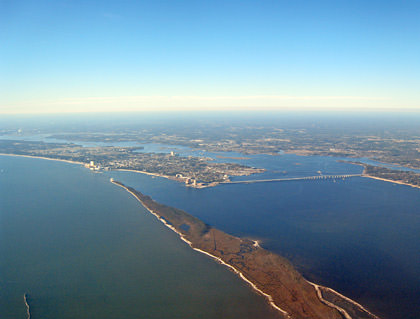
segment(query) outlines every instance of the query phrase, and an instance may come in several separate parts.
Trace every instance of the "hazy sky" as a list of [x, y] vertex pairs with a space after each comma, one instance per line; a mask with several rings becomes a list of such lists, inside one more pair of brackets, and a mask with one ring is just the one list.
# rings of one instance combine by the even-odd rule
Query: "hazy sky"
[[105, 1], [37, 1], [0, 0], [0, 113], [23, 113], [89, 111], [133, 111], [228, 109], [323, 108], [399, 108], [420, 109], [420, 1], [377, 1], [373, 0], [353, 1], [301, 1], [297, 0], [259, 1]]

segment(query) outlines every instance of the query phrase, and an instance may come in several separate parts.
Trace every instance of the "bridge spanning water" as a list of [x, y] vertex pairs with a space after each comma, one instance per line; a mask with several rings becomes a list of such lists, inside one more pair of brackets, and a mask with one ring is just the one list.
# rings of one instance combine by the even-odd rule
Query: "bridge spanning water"
[[250, 180], [233, 181], [225, 182], [222, 183], [226, 184], [247, 184], [254, 183], [275, 182], [291, 181], [308, 180], [316, 180], [341, 179], [345, 179], [353, 177], [359, 177], [363, 175], [361, 174], [348, 174], [344, 175], [321, 175], [311, 176], [287, 178], [270, 179]]

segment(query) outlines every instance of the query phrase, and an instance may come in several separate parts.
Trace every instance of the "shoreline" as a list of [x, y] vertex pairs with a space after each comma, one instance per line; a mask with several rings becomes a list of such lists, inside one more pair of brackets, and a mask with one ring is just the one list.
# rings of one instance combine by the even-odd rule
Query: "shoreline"
[[[110, 169], [113, 171], [124, 171], [131, 172], [148, 175], [151, 176], [163, 178], [181, 183], [183, 183], [183, 181], [176, 178], [177, 177], [172, 176], [164, 175], [156, 173], [152, 173], [144, 171], [137, 170], [131, 169]], [[213, 182], [207, 185], [198, 185], [194, 186], [193, 184], [184, 185], [187, 187], [190, 187], [198, 189], [201, 189], [210, 187], [214, 187], [220, 184], [220, 182]]]
[[346, 319], [353, 319], [345, 310], [331, 302], [324, 299], [322, 295], [321, 286], [313, 283], [309, 281], [306, 281], [313, 286], [320, 301], [324, 303], [326, 305], [335, 309], [341, 313], [345, 318]]
[[[87, 163], [81, 162], [61, 159], [30, 155], [18, 154], [0, 153], [0, 156], [7, 156], [22, 157], [55, 161], [63, 162], [73, 164], [81, 165], [85, 165]], [[137, 173], [157, 177], [164, 178], [170, 180], [176, 181], [181, 183], [182, 181], [177, 180], [176, 177], [143, 171], [131, 169], [110, 169], [110, 171], [124, 171]], [[363, 172], [361, 176], [362, 177], [374, 179], [401, 185], [409, 186], [411, 187], [420, 189], [420, 186], [398, 181], [377, 177], [370, 175], [368, 175]], [[195, 186], [193, 185], [186, 185], [186, 187], [190, 187], [198, 189], [202, 189], [212, 187], [216, 187], [224, 182], [214, 182], [207, 185], [199, 185]], [[355, 165], [364, 166], [363, 163], [359, 163], [347, 162]], [[314, 156], [312, 155], [301, 155], [295, 154], [301, 156]]]
[[[41, 159], [46, 160], [63, 162], [73, 164], [81, 165], [85, 165], [87, 163], [68, 160], [39, 156], [19, 154], [0, 153], [0, 157], [1, 156], [26, 157], [27, 158]], [[137, 170], [131, 169], [110, 169], [110, 171], [126, 171], [158, 177], [176, 181], [182, 183], [182, 181], [177, 180], [176, 177], [169, 176], [156, 173], [152, 173], [144, 171]], [[221, 183], [217, 182], [216, 183], [212, 183], [208, 185], [199, 185], [195, 186], [191, 185], [187, 185], [187, 187], [190, 187], [199, 189], [211, 187], [215, 187]]]
[[[415, 185], [408, 183], [407, 183], [400, 181], [388, 179], [383, 178], [370, 175], [365, 173], [366, 171], [366, 166], [367, 164], [355, 162], [347, 161], [342, 161], [348, 163], [355, 165], [362, 166], [364, 169], [360, 177], [369, 178], [377, 180], [383, 181], [400, 185], [403, 185], [408, 186], [414, 188], [419, 188], [420, 190], [420, 186], [419, 185]], [[383, 163], [386, 164], [388, 163]], [[379, 166], [374, 166], [377, 167]]]
[[[177, 234], [180, 238], [182, 240], [189, 245], [192, 249], [197, 251], [210, 257], [219, 263], [227, 267], [240, 277], [244, 281], [251, 286], [251, 288], [259, 294], [265, 297], [270, 305], [284, 316], [291, 318], [287, 312], [275, 304], [273, 297], [260, 289], [241, 272], [231, 265], [225, 262], [218, 257], [198, 248], [193, 247], [193, 243], [189, 241], [179, 232], [164, 219], [152, 210], [147, 207], [137, 196], [124, 185], [118, 183], [111, 179], [111, 183], [112, 183], [124, 189], [137, 199], [142, 205], [145, 208], [161, 222], [167, 227]], [[362, 306], [348, 297], [344, 296], [330, 288], [315, 284], [305, 279], [314, 288], [319, 300], [326, 305], [337, 310], [347, 319], [353, 319], [348, 314], [346, 310], [324, 299], [320, 290], [320, 288], [327, 290], [337, 295], [368, 313], [375, 318], [379, 318], [367, 310]], [[18, 154], [10, 154], [0, 153], [0, 156], [16, 156], [64, 162], [72, 164], [83, 165], [85, 164], [83, 162], [79, 162], [67, 160], [37, 156]], [[151, 173], [127, 169], [115, 169], [117, 170], [134, 172], [159, 177], [168, 178], [167, 176], [163, 176], [155, 173]], [[362, 175], [362, 177], [366, 177], [386, 181], [418, 188], [420, 187], [390, 180], [388, 180], [367, 175]], [[24, 295], [25, 304], [27, 308], [28, 318], [30, 318], [29, 306], [26, 300], [26, 292]], [[258, 241], [254, 241], [254, 246], [259, 247]]]
[[117, 171], [125, 171], [137, 173], [153, 176], [158, 177], [169, 179], [171, 179], [171, 177], [169, 176], [156, 173], [152, 173], [144, 171], [137, 170], [131, 169], [112, 169], [110, 170]]
[[[86, 164], [82, 162], [60, 159], [39, 156], [16, 154], [0, 153], [0, 156], [7, 156], [22, 157], [39, 159], [55, 161], [63, 162], [73, 164], [82, 165]], [[149, 172], [130, 169], [111, 169], [111, 171], [124, 171], [131, 172], [153, 176], [167, 179], [172, 180], [179, 182], [175, 177], [164, 175], [156, 173], [151, 173]], [[420, 189], [420, 186], [407, 183], [401, 181], [397, 181], [374, 176], [366, 174], [365, 175], [364, 171], [360, 177], [369, 178], [396, 184], [408, 186], [414, 188]], [[187, 185], [187, 187], [193, 187], [191, 188], [202, 189], [217, 186], [224, 183], [215, 182], [208, 185], [199, 185], [195, 186], [191, 185]], [[363, 163], [356, 163], [348, 162], [355, 165], [364, 166]], [[310, 155], [299, 155], [302, 156], [312, 156]]]
[[420, 186], [407, 183], [399, 181], [391, 180], [392, 179], [387, 179], [379, 177], [371, 176], [373, 175], [362, 174], [361, 178], [362, 177], [369, 178], [377, 180], [379, 180], [396, 184], [401, 185], [410, 186], [408, 187], [416, 188], [420, 189]]
[[347, 318], [352, 319], [352, 317], [348, 315], [348, 313], [343, 309], [328, 301], [323, 298], [321, 289], [324, 289], [342, 298], [348, 302], [361, 309], [376, 319], [380, 319], [379, 317], [372, 313], [360, 304], [355, 301], [331, 288], [316, 284], [307, 280], [306, 281], [314, 287], [321, 301], [322, 301], [337, 309], [341, 314], [341, 310], [344, 310], [344, 311], [343, 315]]
[[40, 159], [47, 160], [64, 162], [74, 164], [80, 165], [84, 165], [86, 163], [74, 161], [61, 159], [51, 158], [39, 156], [28, 155], [20, 154], [16, 154], [0, 153], [0, 156], [7, 156], [22, 157]]
[[111, 179], [111, 183], [120, 187], [124, 189], [134, 197], [137, 201], [141, 203], [141, 205], [167, 227], [178, 235], [182, 241], [186, 243], [194, 250], [210, 257], [215, 260], [219, 263], [227, 267], [240, 277], [243, 280], [250, 285], [253, 290], [267, 298], [268, 303], [275, 309], [288, 318], [291, 318], [287, 312], [275, 304], [271, 295], [265, 293], [261, 290], [252, 282], [248, 279], [238, 270], [232, 266], [228, 264], [218, 257], [211, 254], [203, 250], [193, 247], [192, 243], [188, 240], [179, 232], [175, 228], [169, 224], [162, 218], [157, 214], [152, 211], [154, 210], [149, 209], [136, 195], [125, 186], [118, 183]]
[[[292, 318], [289, 314], [275, 303], [272, 296], [266, 293], [260, 289], [240, 271], [220, 258], [201, 249], [193, 247], [193, 243], [188, 240], [174, 227], [166, 222], [167, 221], [148, 207], [128, 187], [115, 181], [111, 178], [110, 182], [124, 189], [133, 196], [134, 196], [137, 201], [141, 203], [143, 207], [153, 215], [161, 222], [179, 236], [181, 240], [188, 244], [192, 249], [210, 257], [219, 263], [227, 267], [240, 277], [243, 280], [255, 291], [266, 298], [270, 306], [281, 313], [281, 314], [287, 318]], [[342, 298], [346, 301], [370, 315], [375, 319], [379, 319], [379, 318], [355, 301], [339, 293], [333, 289], [316, 284], [309, 281], [304, 278], [305, 281], [311, 285], [314, 289], [319, 301], [327, 306], [336, 310], [346, 319], [353, 319], [346, 310], [325, 299], [322, 295], [321, 289], [324, 289]], [[260, 247], [258, 241], [254, 241], [253, 246]]]
[[[420, 170], [420, 166], [408, 165], [405, 166], [397, 162], [389, 162], [378, 160], [374, 158], [371, 158], [367, 156], [348, 156], [328, 154], [320, 154], [320, 153], [316, 151], [302, 150], [294, 150], [288, 151], [290, 150], [286, 151], [280, 151], [284, 154], [291, 154], [299, 156], [319, 156], [335, 158], [344, 158], [357, 160], [358, 159], [365, 158], [381, 164], [399, 166], [399, 167], [413, 169]], [[337, 160], [340, 161], [345, 162], [357, 165], [362, 165], [351, 161], [339, 159]], [[375, 165], [373, 166], [377, 166], [379, 165]]]

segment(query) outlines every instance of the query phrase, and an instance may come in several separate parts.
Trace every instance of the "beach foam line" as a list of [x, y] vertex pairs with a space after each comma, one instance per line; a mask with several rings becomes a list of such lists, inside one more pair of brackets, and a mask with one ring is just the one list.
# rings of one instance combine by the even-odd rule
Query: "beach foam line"
[[328, 301], [323, 298], [322, 293], [320, 289], [320, 286], [311, 282], [307, 281], [310, 284], [314, 287], [318, 297], [320, 301], [326, 305], [331, 307], [335, 309], [341, 313], [345, 318], [346, 319], [352, 319], [352, 318], [347, 312], [347, 311], [340, 307]]
[[379, 180], [396, 184], [408, 186], [415, 188], [420, 188], [420, 186], [407, 183], [406, 183], [400, 181], [396, 181], [389, 179], [382, 178], [369, 175], [362, 175], [361, 177], [369, 178], [377, 180]]
[[200, 249], [192, 247], [190, 243], [191, 248], [197, 251], [209, 256], [214, 259], [221, 264], [224, 265], [229, 268], [235, 273], [243, 280], [247, 283], [256, 291], [260, 294], [264, 296], [268, 299], [270, 305], [288, 318], [291, 318], [287, 312], [276, 305], [271, 295], [268, 294], [259, 289], [255, 284], [245, 277], [245, 275], [231, 265], [226, 263], [220, 258]]
[[335, 308], [343, 314], [346, 318], [347, 319], [352, 319], [345, 310], [328, 301], [323, 298], [322, 293], [320, 288], [324, 289], [333, 293], [337, 295], [345, 300], [350, 303], [351, 303], [357, 307], [358, 307], [376, 319], [380, 319], [380, 318], [365, 308], [360, 304], [353, 300], [343, 295], [331, 288], [323, 286], [307, 281], [310, 284], [314, 287], [317, 293], [319, 298], [324, 302], [332, 305], [330, 306]]
[[173, 226], [167, 223], [165, 219], [161, 217], [150, 209], [130, 190], [127, 187], [115, 182], [112, 178], [111, 183], [123, 188], [137, 199], [142, 205], [144, 207], [153, 215], [167, 227], [179, 235], [181, 240], [188, 244], [192, 249], [196, 251], [206, 255], [214, 259], [221, 264], [229, 268], [243, 280], [247, 283], [257, 292], [267, 298], [268, 301], [271, 306], [278, 311], [288, 318], [291, 318], [287, 312], [275, 304], [275, 303], [271, 295], [268, 294], [259, 289], [255, 284], [245, 277], [245, 275], [231, 265], [226, 263], [220, 258], [205, 251], [198, 248], [193, 247], [192, 243], [185, 238], [182, 233], [178, 232]]
[[[115, 182], [112, 178], [111, 183], [123, 188], [137, 199], [142, 205], [145, 208], [160, 221], [167, 227], [173, 231], [180, 236], [181, 240], [187, 243], [192, 249], [197, 251], [210, 257], [229, 268], [252, 287], [256, 291], [268, 299], [269, 303], [272, 307], [280, 312], [288, 318], [291, 318], [289, 314], [283, 309], [276, 305], [271, 295], [267, 294], [258, 288], [255, 284], [245, 277], [245, 275], [231, 265], [226, 263], [220, 258], [198, 248], [193, 247], [192, 243], [185, 238], [182, 233], [178, 232], [173, 226], [167, 223], [165, 219], [161, 217], [150, 209], [130, 190], [127, 187]], [[331, 288], [319, 285], [306, 280], [309, 284], [313, 286], [320, 301], [326, 305], [337, 310], [347, 319], [353, 319], [347, 312], [346, 310], [324, 299], [320, 288], [327, 290], [339, 296], [349, 302], [358, 307], [376, 319], [381, 319], [369, 311], [361, 305], [355, 301], [339, 293]], [[254, 241], [254, 245], [258, 245], [258, 241]]]
[[7, 156], [22, 157], [40, 159], [47, 160], [64, 162], [74, 164], [83, 165], [86, 163], [80, 162], [67, 160], [61, 159], [51, 158], [40, 156], [27, 155], [19, 154], [14, 154], [0, 153], [0, 156]]

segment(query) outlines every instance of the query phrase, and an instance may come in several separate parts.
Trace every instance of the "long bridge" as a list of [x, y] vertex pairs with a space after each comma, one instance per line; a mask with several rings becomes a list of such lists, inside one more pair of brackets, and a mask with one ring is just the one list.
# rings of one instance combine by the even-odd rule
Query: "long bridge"
[[254, 183], [275, 182], [291, 181], [308, 180], [314, 180], [341, 179], [345, 179], [353, 177], [359, 177], [363, 175], [361, 174], [348, 174], [344, 175], [321, 175], [311, 176], [299, 177], [283, 178], [271, 179], [249, 180], [233, 181], [223, 182], [223, 184], [247, 184]]

